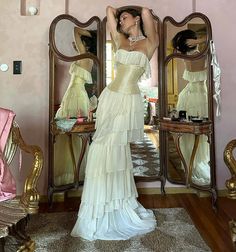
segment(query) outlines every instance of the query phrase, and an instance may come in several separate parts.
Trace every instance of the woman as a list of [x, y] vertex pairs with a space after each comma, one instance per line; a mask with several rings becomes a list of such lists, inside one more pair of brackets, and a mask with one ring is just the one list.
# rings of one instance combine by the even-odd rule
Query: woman
[[[185, 86], [179, 94], [178, 102], [176, 107], [178, 111], [182, 110], [186, 111], [187, 116], [197, 116], [201, 118], [208, 117], [208, 95], [206, 82], [207, 80], [207, 67], [205, 57], [194, 61], [188, 60], [184, 60], [185, 68], [183, 76], [183, 79], [189, 83]], [[210, 181], [210, 168], [209, 163], [210, 159], [209, 146], [206, 136], [202, 135], [200, 138], [197, 151], [194, 162], [194, 166], [192, 176], [192, 181], [197, 184], [204, 185], [209, 185]], [[194, 31], [188, 29], [177, 33], [172, 41], [173, 48], [186, 55], [194, 55], [199, 53], [199, 49], [200, 45], [206, 41], [206, 36], [199, 37]], [[194, 136], [190, 134], [186, 134], [180, 138], [180, 144], [181, 150], [185, 159], [186, 163], [189, 164], [193, 146], [194, 140]]]
[[[58, 119], [81, 116], [87, 116], [90, 109], [90, 101], [87, 93], [85, 87], [85, 83], [89, 83], [92, 84], [92, 80], [91, 73], [93, 65], [93, 61], [89, 58], [85, 58], [74, 62], [71, 64], [69, 72], [71, 76], [70, 83], [66, 92], [62, 100], [60, 107], [57, 112], [55, 118]], [[75, 42], [73, 44], [75, 49], [81, 54], [90, 52], [96, 54], [96, 34], [92, 31], [85, 30], [78, 27], [74, 27], [74, 38]]]
[[[91, 74], [93, 66], [93, 61], [89, 58], [85, 58], [72, 63], [69, 70], [71, 77], [70, 82], [61, 102], [60, 107], [56, 113], [55, 118], [58, 124], [63, 129], [64, 124], [68, 122], [67, 118], [73, 117], [75, 118], [83, 116], [87, 118], [89, 110], [94, 110], [96, 106], [96, 100], [91, 100], [85, 88], [85, 84], [93, 85], [93, 80]], [[70, 142], [69, 136], [65, 134], [56, 136], [56, 141], [54, 145], [54, 181], [55, 185], [66, 185], [64, 184], [74, 183], [76, 171], [74, 171], [74, 166], [73, 157], [71, 153]], [[93, 31], [89, 31], [78, 27], [74, 27], [74, 41], [73, 45], [75, 49], [80, 55], [88, 52], [96, 54], [96, 33]], [[80, 152], [82, 145], [81, 139], [77, 135], [72, 135], [72, 141], [73, 153], [76, 163], [78, 163]], [[86, 158], [86, 153], [80, 168], [79, 180], [84, 180], [84, 174]]]
[[142, 8], [141, 11], [133, 9], [123, 9], [119, 11], [109, 6], [107, 9], [107, 20], [112, 37], [116, 45], [116, 77], [103, 91], [99, 99], [99, 104], [96, 113], [96, 130], [89, 151], [86, 169], [85, 181], [78, 218], [71, 234], [73, 236], [80, 236], [86, 239], [91, 240], [101, 239], [104, 240], [124, 240], [136, 235], [143, 234], [152, 231], [156, 226], [156, 221], [152, 211], [146, 209], [136, 200], [137, 192], [133, 175], [133, 168], [130, 150], [130, 142], [139, 140], [143, 138], [144, 118], [143, 103], [137, 83], [140, 79], [150, 76], [150, 67], [149, 62], [157, 46], [158, 37], [155, 28], [154, 22], [150, 11], [146, 8]]

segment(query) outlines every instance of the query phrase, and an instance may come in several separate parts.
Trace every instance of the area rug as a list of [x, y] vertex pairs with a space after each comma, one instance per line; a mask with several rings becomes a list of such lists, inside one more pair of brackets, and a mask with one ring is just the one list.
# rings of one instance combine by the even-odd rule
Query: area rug
[[198, 252], [211, 251], [199, 234], [187, 212], [182, 208], [166, 208], [162, 209], [153, 209], [157, 220], [157, 228], [148, 234], [137, 236], [131, 239], [123, 241], [103, 241], [99, 240], [93, 241], [88, 241], [81, 238], [75, 238], [70, 236], [70, 232], [74, 226], [77, 216], [77, 212], [69, 212], [47, 213], [39, 214], [31, 217], [29, 221], [28, 232], [36, 243], [36, 252], [75, 252], [79, 251], [84, 252], [161, 252], [172, 252], [176, 251], [181, 252]]
[[137, 141], [133, 143], [131, 143], [131, 154], [134, 170], [134, 176], [146, 176], [144, 177], [151, 176], [158, 176], [160, 171], [160, 163], [159, 152], [158, 150], [147, 135], [145, 132], [143, 141]]

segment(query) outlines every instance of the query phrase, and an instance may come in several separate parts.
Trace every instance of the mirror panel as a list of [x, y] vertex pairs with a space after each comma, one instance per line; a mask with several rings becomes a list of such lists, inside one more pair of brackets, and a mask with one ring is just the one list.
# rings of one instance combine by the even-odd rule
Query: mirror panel
[[[186, 184], [198, 188], [210, 188], [215, 178], [212, 169], [216, 169], [212, 165], [214, 157], [212, 155], [214, 147], [210, 144], [212, 135], [210, 131], [203, 134], [193, 130], [195, 133], [186, 133], [189, 127], [193, 129], [195, 124], [200, 127], [205, 123], [212, 123], [212, 88], [211, 77], [209, 41], [211, 37], [211, 29], [209, 21], [203, 14], [196, 13], [189, 16], [179, 24], [172, 17], [165, 17], [164, 22], [164, 72], [165, 88], [164, 115], [171, 120], [173, 126], [176, 120], [176, 125], [180, 128], [180, 132], [173, 130], [167, 130], [165, 137], [166, 146], [165, 151], [167, 154], [166, 164], [167, 170], [167, 179], [173, 183]], [[183, 51], [182, 46], [186, 41], [190, 35], [189, 30], [195, 34], [194, 42], [197, 41], [194, 48], [188, 45], [187, 51]], [[190, 169], [192, 173], [190, 177], [190, 181], [187, 181], [188, 174]], [[181, 122], [184, 123], [181, 129]]]
[[[78, 32], [82, 31], [87, 31], [96, 35], [93, 36], [96, 36], [98, 32], [98, 24], [97, 20], [91, 21], [93, 22], [85, 27], [85, 24], [76, 22], [75, 24], [74, 20], [66, 19], [61, 19], [55, 24], [54, 31], [54, 37], [53, 35], [55, 49], [61, 54], [67, 57], [73, 57], [79, 54], [85, 53], [79, 51], [77, 45], [76, 47], [76, 42], [78, 45]], [[98, 52], [98, 42], [96, 37], [94, 43], [93, 47], [96, 47], [96, 52]]]
[[[80, 66], [83, 65], [84, 59], [72, 62], [68, 62], [57, 59], [56, 63], [55, 72], [54, 104], [54, 108], [55, 116], [58, 111], [59, 107], [62, 102], [62, 100], [66, 98], [67, 105], [65, 105], [70, 111], [67, 116], [61, 116], [66, 118], [73, 117], [77, 117], [80, 112], [80, 116], [87, 116], [89, 108], [92, 106], [92, 110], [96, 108], [96, 103], [98, 95], [97, 85], [99, 74], [98, 72], [99, 68], [96, 62], [90, 59], [89, 60], [91, 63], [91, 69], [89, 72]], [[75, 106], [72, 99], [76, 99], [78, 109], [76, 113], [75, 107], [73, 110], [68, 107]], [[64, 97], [69, 95], [71, 99]], [[82, 76], [80, 73], [82, 70]]]
[[[189, 60], [178, 58], [172, 58], [167, 65], [167, 77], [166, 81], [167, 85], [167, 95], [168, 113], [170, 117], [175, 115], [176, 112], [179, 117], [179, 111], [185, 111], [185, 118], [181, 119], [191, 122], [197, 118], [204, 121], [208, 121], [209, 108], [208, 93], [209, 82], [208, 77], [207, 57], [205, 56], [197, 60]], [[199, 185], [210, 185], [210, 168], [209, 164], [210, 160], [210, 147], [207, 136], [201, 135], [199, 140], [197, 152], [193, 164], [193, 170], [192, 183]], [[173, 134], [168, 133], [168, 166], [167, 171], [169, 179], [180, 182], [185, 183], [184, 166], [174, 142]], [[180, 149], [188, 166], [189, 166], [191, 156], [194, 143], [194, 135], [190, 134], [183, 134], [180, 139]]]
[[[101, 21], [96, 17], [92, 17], [87, 23], [82, 23], [70, 15], [64, 14], [55, 18], [51, 24], [49, 33], [50, 43], [50, 96], [49, 100], [50, 108], [49, 112], [51, 133], [49, 144], [50, 148], [49, 161], [50, 165], [49, 174], [50, 199], [52, 197], [51, 193], [58, 188], [63, 191], [65, 187], [68, 188], [72, 185], [83, 184], [86, 160], [86, 154], [81, 154], [85, 157], [81, 160], [80, 154], [87, 152], [88, 143], [84, 144], [83, 136], [81, 137], [80, 132], [71, 134], [72, 127], [80, 122], [91, 123], [91, 111], [95, 112], [97, 106], [100, 89], [102, 75], [101, 74], [101, 63], [102, 59], [101, 54]], [[93, 113], [93, 121], [95, 118], [95, 113]]]
[[168, 115], [174, 110], [180, 111], [181, 110], [186, 110], [186, 120], [190, 116], [198, 116], [202, 118], [207, 119], [209, 114], [208, 109], [209, 109], [208, 102], [208, 90], [209, 84], [208, 73], [209, 71], [207, 63], [207, 56], [203, 56], [197, 60], [190, 60], [178, 58], [173, 58], [167, 63], [166, 70], [167, 97]]
[[78, 54], [74, 47], [73, 48], [74, 36], [74, 30], [75, 24], [69, 20], [65, 19], [61, 19], [57, 24], [55, 28], [55, 43], [56, 47], [60, 53], [66, 56], [70, 56], [70, 57], [74, 56]]
[[[59, 120], [65, 118], [69, 123], [69, 119], [76, 119], [81, 117], [87, 119], [89, 115], [89, 111], [96, 109], [98, 101], [97, 86], [98, 75], [99, 76], [97, 63], [90, 59], [86, 58], [72, 62], [68, 62], [57, 60], [55, 70], [54, 108], [56, 124], [60, 128]], [[54, 177], [53, 179], [56, 186], [73, 183], [78, 180], [76, 171], [82, 146], [80, 137], [75, 134], [70, 136], [65, 134], [55, 136], [54, 151]], [[84, 180], [85, 164], [85, 160], [84, 159], [80, 166], [79, 177], [80, 182]], [[80, 66], [87, 65], [85, 61], [90, 61], [91, 67], [90, 73]]]
[[[143, 99], [144, 111], [144, 133], [144, 141], [131, 144], [131, 148], [132, 156], [134, 167], [134, 174], [136, 181], [141, 180], [144, 178], [148, 179], [158, 177], [161, 175], [160, 163], [159, 144], [159, 132], [156, 126], [156, 121], [159, 116], [159, 90], [161, 65], [160, 60], [160, 47], [158, 47], [154, 53], [152, 59], [150, 60], [151, 74], [150, 78], [139, 82], [139, 88]], [[105, 60], [105, 74], [104, 78], [106, 87], [114, 79], [116, 74], [115, 57], [116, 51], [117, 49], [110, 35], [110, 32], [105, 18], [103, 25], [105, 29], [104, 40], [106, 45], [105, 48], [106, 48], [104, 60]], [[156, 25], [156, 30], [159, 35], [160, 33], [160, 27], [161, 25], [158, 17], [154, 16], [154, 18]], [[141, 158], [150, 154], [149, 161], [147, 162]], [[148, 154], [147, 150], [152, 151]]]

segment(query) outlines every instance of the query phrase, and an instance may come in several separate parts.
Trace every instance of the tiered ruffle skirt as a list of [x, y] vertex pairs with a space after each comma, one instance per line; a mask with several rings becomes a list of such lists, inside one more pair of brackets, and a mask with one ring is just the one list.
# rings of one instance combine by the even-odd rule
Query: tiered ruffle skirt
[[103, 92], [99, 99], [99, 105], [97, 111], [96, 132], [89, 150], [86, 169], [85, 180], [80, 208], [77, 221], [71, 233], [72, 236], [79, 236], [89, 240], [94, 240], [98, 239], [107, 240], [124, 240], [134, 236], [146, 233], [152, 231], [156, 226], [156, 221], [152, 211], [144, 208], [136, 199], [138, 195], [135, 184], [133, 174], [133, 168], [130, 149], [130, 142], [142, 139], [143, 135], [143, 103], [140, 94], [130, 95], [126, 95], [111, 91], [107, 87]]

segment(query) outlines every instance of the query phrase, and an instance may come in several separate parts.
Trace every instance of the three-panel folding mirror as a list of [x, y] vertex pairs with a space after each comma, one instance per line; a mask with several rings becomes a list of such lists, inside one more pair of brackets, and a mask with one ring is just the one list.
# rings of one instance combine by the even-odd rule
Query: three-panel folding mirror
[[[164, 193], [165, 178], [173, 183], [186, 184], [186, 176], [189, 177], [186, 185], [215, 193], [214, 129], [213, 105], [213, 90], [210, 47], [210, 42], [212, 38], [210, 22], [206, 16], [200, 13], [193, 13], [180, 22], [175, 21], [172, 17], [166, 16], [163, 21], [153, 14], [156, 30], [159, 36], [159, 46], [150, 61], [151, 71], [151, 77], [147, 80], [139, 82], [139, 87], [144, 103], [145, 111], [144, 118], [146, 127], [155, 139], [155, 155], [150, 156], [150, 162], [145, 167], [142, 160], [132, 160], [137, 163], [134, 173], [136, 181], [161, 181], [161, 188]], [[83, 23], [71, 16], [65, 14], [55, 18], [51, 24], [49, 33], [50, 77], [49, 117], [50, 125], [58, 118], [65, 116], [66, 108], [74, 107], [74, 112], [70, 112], [70, 118], [77, 117], [78, 113], [83, 116], [87, 116], [87, 99], [93, 99], [96, 108], [99, 94], [114, 78], [116, 73], [115, 56], [117, 49], [112, 41], [105, 17], [102, 22], [98, 17], [92, 17], [88, 22]], [[51, 136], [49, 142], [49, 182], [51, 190], [61, 187], [64, 191], [64, 185], [74, 183], [78, 178], [83, 181], [83, 172], [77, 173], [75, 164], [79, 159], [78, 154], [71, 154], [71, 147], [80, 149], [80, 141], [73, 139], [69, 142], [65, 135]], [[185, 119], [183, 127], [177, 125], [181, 130], [173, 133], [172, 128], [163, 130], [159, 123], [166, 118], [171, 119], [172, 126], [176, 124], [172, 119], [176, 116], [176, 112]], [[76, 105], [69, 104], [77, 99], [83, 109], [76, 111]], [[187, 125], [194, 130], [189, 133], [181, 129]], [[183, 43], [179, 43], [187, 39], [187, 49], [182, 47]], [[135, 143], [141, 151], [144, 143]], [[61, 155], [67, 145], [68, 155]], [[87, 92], [86, 98], [82, 97], [84, 92]], [[209, 130], [204, 130], [207, 126]], [[196, 133], [198, 128], [200, 133]]]

